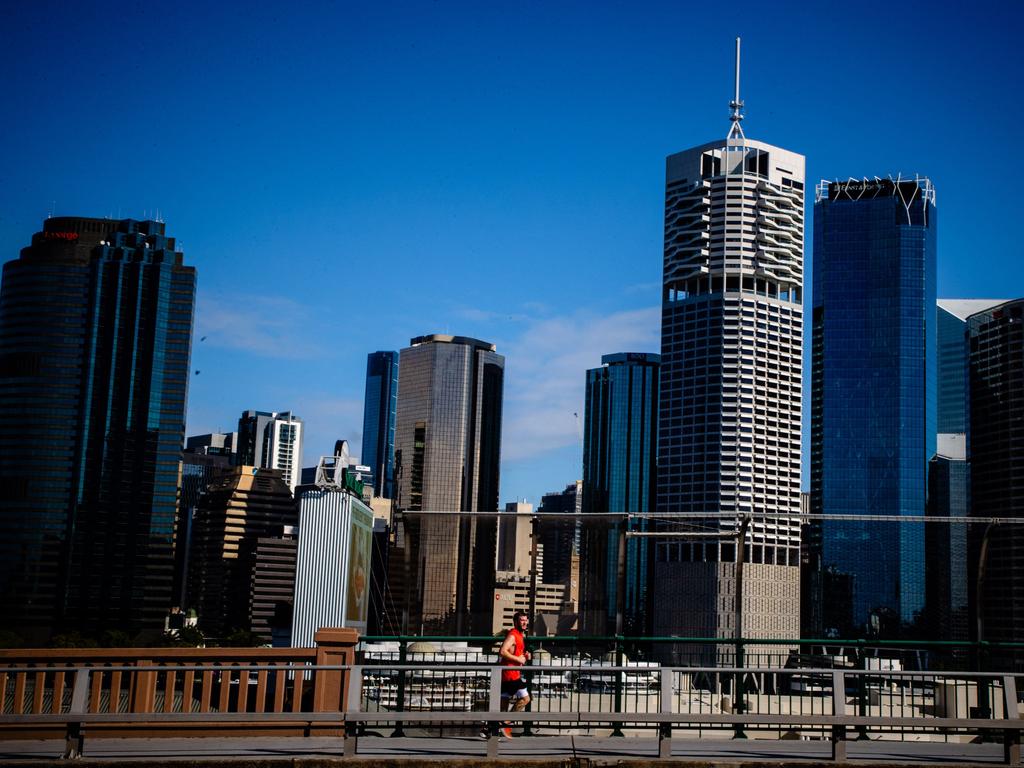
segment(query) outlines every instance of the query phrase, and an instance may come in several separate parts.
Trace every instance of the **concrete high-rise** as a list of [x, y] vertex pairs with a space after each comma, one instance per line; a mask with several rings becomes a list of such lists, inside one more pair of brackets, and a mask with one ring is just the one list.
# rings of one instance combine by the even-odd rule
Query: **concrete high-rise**
[[278, 413], [249, 410], [243, 413], [239, 420], [235, 452], [237, 462], [241, 465], [280, 470], [293, 495], [301, 480], [304, 431], [302, 419], [289, 412]]
[[[971, 477], [971, 514], [982, 517], [1024, 518], [1024, 299], [1017, 299], [971, 315], [967, 320], [969, 344], [969, 412], [968, 455]], [[982, 639], [990, 641], [1019, 641], [1024, 632], [1024, 525], [995, 525], [989, 532], [983, 579], [979, 590], [980, 602], [975, 608]], [[1024, 670], [1024, 654], [1019, 651], [989, 657], [995, 669]], [[980, 542], [986, 526], [972, 526], [973, 552], [970, 562], [980, 562]]]
[[397, 409], [398, 388], [399, 356], [396, 351], [378, 351], [369, 354], [367, 358], [361, 461], [372, 469], [374, 496], [393, 499], [395, 422]]
[[497, 510], [498, 498], [504, 359], [491, 344], [470, 338], [437, 334], [415, 338], [400, 353], [399, 393], [396, 424], [395, 478], [397, 515], [396, 546], [390, 557], [391, 585], [403, 633], [477, 634], [490, 632], [495, 571], [496, 518], [437, 514]]
[[[602, 366], [586, 371], [580, 563], [581, 627], [585, 634], [605, 635], [616, 634], [639, 635], [648, 634], [648, 539], [632, 537], [624, 542], [620, 564], [620, 540], [627, 527], [626, 521], [603, 518], [586, 519], [589, 513], [649, 513], [655, 510], [655, 501], [660, 357], [654, 353], [619, 353], [603, 355]], [[644, 516], [629, 521], [629, 530], [646, 531], [648, 520]]]
[[[936, 216], [934, 188], [927, 178], [872, 179], [820, 183], [815, 201], [811, 437], [811, 512], [818, 514], [920, 516], [926, 511], [928, 465], [936, 446]], [[895, 522], [827, 520], [820, 524], [820, 567], [850, 577], [853, 591], [850, 612], [837, 626], [811, 628], [848, 637], [863, 634], [893, 636], [918, 619], [925, 602], [924, 530], [921, 524]], [[821, 601], [834, 602], [829, 594], [821, 594]]]
[[189, 580], [190, 606], [197, 610], [201, 629], [209, 635], [220, 637], [235, 630], [254, 630], [251, 603], [252, 578], [258, 542], [262, 538], [280, 535], [284, 527], [297, 525], [298, 508], [281, 470], [260, 470], [252, 466], [238, 466], [230, 473], [212, 481], [199, 500], [193, 519]]
[[[734, 635], [736, 534], [739, 518], [752, 514], [747, 547], [749, 563], [744, 573], [744, 637], [797, 637], [799, 630], [800, 503], [804, 221], [804, 158], [799, 154], [746, 138], [743, 132], [737, 58], [736, 94], [732, 103], [732, 126], [726, 138], [669, 156], [666, 163], [665, 236], [662, 308], [661, 391], [659, 428], [658, 507], [660, 513], [710, 514], [702, 526], [704, 533], [720, 533], [722, 538], [668, 539], [657, 542], [655, 564], [658, 610], [654, 615], [653, 634], [721, 637]], [[693, 530], [698, 521], [689, 519], [686, 529]]]
[[162, 222], [70, 217], [48, 218], [18, 259], [4, 264], [0, 299], [0, 543], [0, 614], [29, 641], [40, 642], [56, 631], [161, 631], [172, 597], [172, 547], [190, 357], [196, 276]]

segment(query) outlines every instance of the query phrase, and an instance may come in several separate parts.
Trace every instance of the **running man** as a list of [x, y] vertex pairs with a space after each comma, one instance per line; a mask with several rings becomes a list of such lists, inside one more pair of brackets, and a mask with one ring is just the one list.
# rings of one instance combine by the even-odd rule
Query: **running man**
[[[521, 667], [531, 659], [531, 653], [526, 649], [525, 638], [529, 623], [527, 615], [524, 611], [517, 611], [513, 617], [513, 627], [508, 631], [499, 651], [501, 665], [514, 668], [502, 671], [501, 697], [503, 709], [511, 711], [523, 711], [531, 701], [526, 681], [517, 667]], [[506, 737], [512, 736], [507, 723], [501, 730]]]

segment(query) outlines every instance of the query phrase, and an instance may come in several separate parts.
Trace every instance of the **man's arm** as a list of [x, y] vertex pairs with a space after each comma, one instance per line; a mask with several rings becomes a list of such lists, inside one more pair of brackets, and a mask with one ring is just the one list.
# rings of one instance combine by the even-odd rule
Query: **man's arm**
[[518, 656], [513, 653], [515, 642], [511, 632], [509, 632], [502, 644], [499, 651], [499, 657], [521, 665], [526, 663], [527, 659], [526, 656]]

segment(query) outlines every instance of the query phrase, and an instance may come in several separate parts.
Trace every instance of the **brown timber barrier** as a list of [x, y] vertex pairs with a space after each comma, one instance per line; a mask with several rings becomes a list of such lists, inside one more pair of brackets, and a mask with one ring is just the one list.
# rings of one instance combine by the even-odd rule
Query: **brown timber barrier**
[[[147, 736], [202, 736], [214, 731], [221, 736], [278, 735], [343, 735], [342, 714], [347, 708], [348, 683], [346, 666], [354, 664], [358, 632], [350, 629], [322, 629], [315, 634], [316, 648], [209, 648], [33, 649], [0, 650], [0, 739], [32, 739], [65, 738], [67, 715], [78, 712], [99, 716], [120, 714], [128, 716], [118, 722], [95, 721], [87, 726], [92, 734], [110, 737], [132, 736], [145, 729]], [[210, 718], [194, 718], [194, 713], [209, 714]], [[159, 714], [159, 719], [147, 720], [147, 714]]]

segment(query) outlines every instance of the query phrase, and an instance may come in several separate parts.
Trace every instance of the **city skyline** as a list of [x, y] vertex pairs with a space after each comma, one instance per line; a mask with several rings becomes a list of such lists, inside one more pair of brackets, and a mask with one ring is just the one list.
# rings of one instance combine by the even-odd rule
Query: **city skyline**
[[[744, 36], [743, 96], [750, 135], [807, 156], [807, 186], [824, 179], [920, 172], [935, 181], [942, 217], [938, 253], [938, 296], [956, 298], [1024, 295], [1012, 228], [977, 225], [979, 200], [966, 147], [994, 145], [1023, 108], [1002, 96], [1015, 85], [1021, 54], [1009, 41], [1022, 10], [978, 3], [967, 10], [922, 13], [914, 4], [854, 19], [832, 10], [811, 21], [785, 7], [769, 19], [737, 9], [735, 27], [710, 36], [693, 32], [685, 9], [654, 3], [639, 14], [604, 6], [583, 13], [528, 4], [513, 14], [454, 5], [410, 10], [396, 26], [388, 9], [325, 7], [278, 16], [265, 8], [240, 16], [227, 7], [193, 20], [188, 10], [105, 12], [41, 5], [16, 8], [4, 35], [5, 108], [18, 116], [2, 151], [10, 182], [0, 194], [0, 243], [10, 261], [46, 214], [165, 218], [200, 273], [187, 434], [231, 430], [242, 408], [298, 412], [307, 424], [305, 467], [342, 437], [360, 444], [366, 355], [376, 349], [399, 349], [413, 336], [445, 332], [493, 340], [507, 359], [501, 501], [539, 497], [580, 478], [584, 372], [620, 348], [657, 353], [665, 155], [725, 137], [732, 76], [732, 35]], [[155, 121], [67, 121], [65, 111], [85, 93], [161, 116]], [[1014, 220], [1015, 199], [1007, 195], [986, 197], [984, 221]], [[95, 49], [111, 17], [127, 45]], [[134, 159], [157, 184], [124, 172], [119, 157]], [[146, 44], [152, 29], [176, 43], [169, 49]], [[811, 26], [799, 40], [787, 36], [798, 20]], [[374, 301], [345, 312], [370, 289]]]

